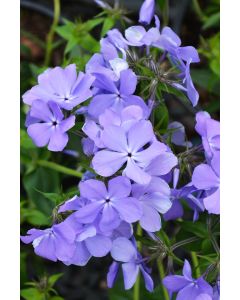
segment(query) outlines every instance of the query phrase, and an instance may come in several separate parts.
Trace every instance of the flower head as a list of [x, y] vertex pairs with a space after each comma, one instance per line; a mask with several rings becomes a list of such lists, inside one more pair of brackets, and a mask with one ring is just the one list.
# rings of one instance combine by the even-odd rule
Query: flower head
[[82, 197], [90, 201], [88, 204], [78, 210], [75, 214], [81, 223], [88, 224], [97, 220], [99, 227], [103, 232], [113, 230], [117, 228], [123, 220], [128, 223], [132, 223], [138, 221], [142, 214], [142, 209], [138, 200], [130, 196], [131, 190], [131, 185], [130, 180], [125, 177], [118, 176], [108, 182], [108, 189], [102, 181], [90, 179], [80, 183], [80, 192]]
[[167, 276], [163, 279], [163, 283], [166, 288], [171, 292], [178, 292], [177, 299], [178, 300], [194, 300], [205, 299], [207, 300], [208, 298], [201, 298], [202, 294], [206, 295], [212, 299], [213, 291], [211, 286], [201, 277], [197, 279], [193, 279], [192, 276], [191, 266], [187, 260], [185, 260], [183, 270], [183, 276], [177, 275], [171, 275]]
[[166, 151], [166, 146], [162, 143], [156, 141], [152, 126], [150, 121], [140, 120], [133, 125], [127, 133], [121, 126], [110, 125], [104, 128], [101, 139], [104, 145], [104, 149], [96, 152], [92, 161], [93, 168], [99, 175], [107, 177], [116, 173], [126, 162], [126, 166], [123, 171], [123, 174], [137, 183], [142, 184], [148, 184], [152, 177], [144, 170], [151, 162], [155, 158], [162, 153]]
[[48, 145], [48, 149], [51, 151], [62, 151], [66, 145], [68, 141], [68, 136], [66, 132], [70, 129], [75, 125], [75, 116], [71, 116], [64, 120], [64, 116], [58, 105], [54, 102], [50, 101], [47, 103], [41, 100], [35, 100], [33, 103], [29, 114], [31, 118], [31, 122], [28, 122], [28, 126], [27, 131], [29, 135], [38, 147], [42, 147]]
[[112, 258], [118, 262], [114, 262], [110, 267], [107, 277], [108, 287], [112, 287], [116, 279], [120, 263], [121, 263], [123, 273], [124, 281], [124, 285], [126, 290], [132, 287], [136, 281], [139, 271], [142, 273], [145, 283], [146, 288], [149, 292], [153, 291], [153, 283], [152, 279], [149, 274], [149, 270], [146, 267], [140, 255], [137, 251], [136, 247], [131, 241], [124, 237], [119, 237], [113, 241], [111, 252]]
[[148, 108], [143, 99], [138, 96], [133, 95], [136, 89], [137, 83], [137, 77], [133, 71], [129, 69], [120, 71], [120, 78], [116, 83], [109, 78], [103, 74], [98, 73], [94, 73], [96, 78], [94, 82], [94, 87], [98, 89], [97, 93], [94, 96], [89, 105], [88, 110], [88, 114], [92, 117], [98, 118], [106, 109], [110, 108], [117, 112], [121, 112], [122, 109], [130, 105], [137, 105], [141, 107], [145, 115], [149, 114]]
[[27, 91], [23, 96], [23, 101], [27, 104], [31, 106], [34, 100], [41, 100], [45, 102], [52, 101], [56, 102], [60, 107], [65, 109], [70, 110], [92, 96], [92, 92], [90, 88], [95, 78], [89, 74], [85, 74], [81, 71], [77, 76], [76, 66], [75, 64], [71, 64], [64, 69], [60, 67], [56, 67], [52, 69], [47, 69], [43, 74], [39, 75], [38, 80], [38, 85], [34, 86], [31, 90]]

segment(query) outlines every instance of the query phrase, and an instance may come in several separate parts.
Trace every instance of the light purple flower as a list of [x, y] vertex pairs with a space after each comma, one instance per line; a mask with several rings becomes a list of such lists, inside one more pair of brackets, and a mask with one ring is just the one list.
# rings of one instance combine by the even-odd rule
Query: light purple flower
[[152, 177], [144, 170], [151, 162], [155, 158], [166, 150], [166, 146], [162, 143], [156, 141], [152, 126], [150, 121], [141, 120], [134, 124], [127, 133], [122, 127], [111, 125], [105, 128], [103, 131], [101, 139], [105, 146], [105, 149], [97, 152], [94, 156], [92, 163], [94, 169], [99, 175], [107, 177], [112, 175], [118, 171], [126, 162], [127, 164], [123, 171], [123, 175], [140, 184], [148, 184]]
[[34, 252], [38, 255], [47, 259], [54, 261], [58, 260], [63, 261], [70, 259], [74, 252], [75, 248], [74, 241], [75, 237], [75, 233], [71, 227], [65, 222], [59, 223], [61, 224], [54, 225], [50, 228], [44, 230], [36, 229], [32, 229], [27, 232], [27, 236], [21, 236], [21, 241], [27, 244], [32, 243], [34, 248]]
[[121, 71], [125, 70], [129, 68], [127, 61], [121, 58], [117, 57], [109, 60], [105, 60], [103, 54], [97, 53], [96, 52], [90, 59], [86, 65], [86, 72], [91, 74], [95, 73], [99, 73], [103, 74], [107, 77], [113, 81], [115, 81], [119, 80]]
[[145, 286], [148, 291], [153, 292], [153, 283], [152, 279], [149, 274], [149, 270], [148, 270], [143, 262], [142, 258], [138, 252], [135, 245], [131, 241], [124, 237], [119, 237], [113, 241], [111, 252], [113, 259], [117, 261], [111, 265], [108, 273], [107, 278], [108, 287], [112, 287], [116, 279], [120, 264], [119, 263], [121, 262], [124, 280], [124, 286], [126, 290], [130, 289], [136, 281], [139, 271], [142, 273], [145, 282]]
[[202, 139], [202, 141], [206, 156], [207, 159], [211, 159], [216, 152], [220, 151], [220, 123], [217, 121], [211, 118], [209, 114], [207, 112], [201, 111], [203, 112], [198, 112], [196, 115], [196, 124], [195, 128], [197, 132], [201, 135]]
[[142, 214], [141, 206], [138, 200], [134, 198], [129, 196], [131, 192], [131, 185], [130, 180], [125, 177], [118, 176], [108, 182], [108, 190], [102, 181], [94, 180], [88, 180], [80, 183], [80, 193], [82, 197], [88, 199], [90, 203], [78, 210], [75, 214], [81, 223], [90, 224], [98, 218], [99, 227], [103, 232], [115, 229], [120, 225], [121, 221], [125, 221], [129, 223], [135, 222], [139, 220]]
[[181, 72], [181, 73], [179, 76], [179, 77], [182, 81], [182, 83], [173, 83], [172, 86], [186, 93], [193, 106], [196, 106], [198, 102], [199, 98], [199, 94], [193, 84], [190, 73], [190, 65], [191, 61], [188, 61], [185, 65], [183, 62], [180, 64], [177, 63], [178, 66]]
[[207, 209], [209, 213], [218, 214], [220, 214], [220, 152], [216, 152], [213, 157], [210, 165], [206, 164], [201, 164], [197, 166], [194, 170], [192, 177], [192, 182], [197, 189], [201, 190], [205, 190], [207, 195], [203, 200], [205, 208]]
[[23, 102], [31, 106], [34, 100], [41, 100], [46, 102], [51, 101], [58, 103], [60, 107], [65, 109], [70, 110], [92, 96], [92, 92], [90, 88], [95, 78], [89, 74], [85, 74], [81, 71], [77, 76], [76, 66], [75, 64], [71, 64], [64, 69], [60, 67], [55, 67], [55, 68], [46, 70], [43, 74], [39, 75], [38, 80], [38, 85], [34, 86], [31, 90], [27, 91], [23, 96]]
[[164, 214], [169, 210], [173, 203], [170, 200], [170, 189], [167, 183], [163, 180], [161, 178], [153, 177], [148, 186], [134, 184], [132, 187], [132, 196], [141, 201], [143, 214], [139, 221], [142, 228], [147, 231], [152, 232], [159, 231], [161, 227], [161, 218], [159, 214], [160, 213]]
[[[116, 112], [111, 109], [106, 109], [104, 113], [100, 115], [98, 123], [94, 121], [90, 118], [87, 118], [82, 128], [83, 132], [87, 135], [90, 140], [83, 139], [83, 146], [87, 151], [89, 148], [89, 153], [93, 154], [100, 148], [105, 148], [104, 144], [101, 139], [103, 130], [110, 125], [114, 125], [119, 126], [123, 128], [125, 132], [128, 132], [131, 127], [140, 120], [144, 120], [143, 112], [141, 107], [135, 105], [131, 105], [124, 108], [121, 112]], [[93, 150], [91, 153], [91, 149]]]
[[167, 276], [163, 279], [163, 283], [166, 288], [167, 288], [169, 292], [178, 292], [178, 294], [176, 300], [196, 300], [203, 299], [208, 300], [208, 298], [202, 298], [201, 294], [208, 295], [212, 300], [213, 291], [212, 287], [201, 277], [197, 279], [193, 279], [192, 276], [191, 266], [187, 260], [185, 260], [183, 270], [183, 276], [177, 275], [171, 275]]
[[155, 8], [155, 0], [145, 0], [140, 9], [139, 18], [139, 22], [143, 24], [150, 24], [154, 14]]
[[137, 83], [137, 77], [131, 69], [121, 71], [119, 81], [114, 82], [103, 74], [97, 73], [93, 73], [96, 77], [94, 82], [94, 86], [99, 89], [97, 93], [93, 98], [90, 103], [88, 109], [88, 114], [92, 117], [98, 118], [106, 109], [110, 108], [117, 112], [121, 112], [121, 110], [127, 106], [132, 105], [136, 105], [140, 106], [143, 110], [145, 115], [149, 114], [148, 108], [143, 99], [138, 96], [133, 95], [136, 89]]
[[62, 213], [68, 211], [76, 211], [80, 209], [81, 207], [85, 206], [88, 201], [81, 197], [75, 196], [70, 199], [66, 201], [59, 207], [58, 212], [58, 213]]
[[176, 167], [173, 171], [173, 187], [171, 190], [171, 197], [172, 205], [170, 209], [163, 215], [165, 221], [172, 220], [174, 220], [183, 216], [184, 212], [181, 202], [181, 200], [185, 200], [189, 206], [190, 208], [194, 210], [193, 221], [197, 220], [199, 216], [199, 212], [203, 212], [205, 208], [204, 209], [203, 201], [202, 199], [193, 195], [197, 190], [192, 184], [188, 184], [180, 188], [177, 188], [179, 177], [180, 171]]
[[186, 135], [184, 125], [179, 122], [175, 121], [170, 123], [169, 122], [168, 128], [169, 132], [168, 132], [163, 136], [167, 139], [170, 135], [171, 139], [171, 142], [176, 145], [181, 146], [188, 147], [188, 148], [192, 147], [192, 143], [187, 141], [186, 140]]
[[103, 257], [108, 254], [112, 247], [112, 242], [110, 238], [104, 235], [100, 232], [95, 224], [82, 224], [79, 220], [77, 216], [77, 212], [75, 212], [65, 220], [75, 233], [75, 239], [74, 241], [75, 249], [70, 258], [66, 260], [63, 260], [64, 264], [69, 265], [73, 264], [79, 266], [85, 266], [89, 260], [92, 256], [97, 257]]
[[35, 100], [32, 105], [30, 112], [30, 116], [34, 118], [34, 123], [28, 123], [27, 131], [29, 135], [37, 146], [40, 147], [46, 146], [48, 143], [48, 149], [51, 151], [62, 151], [66, 145], [68, 141], [68, 136], [66, 132], [75, 125], [75, 116], [71, 116], [64, 120], [64, 115], [59, 107], [56, 103], [51, 101], [47, 103], [41, 100]]

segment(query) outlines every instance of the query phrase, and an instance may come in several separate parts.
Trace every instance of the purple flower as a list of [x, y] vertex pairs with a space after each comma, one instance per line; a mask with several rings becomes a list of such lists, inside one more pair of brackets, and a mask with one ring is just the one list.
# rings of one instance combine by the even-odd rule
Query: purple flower
[[48, 143], [48, 149], [51, 151], [62, 151], [66, 145], [68, 141], [68, 136], [66, 132], [75, 125], [75, 116], [71, 116], [64, 120], [64, 115], [59, 107], [56, 103], [51, 101], [47, 103], [41, 100], [35, 100], [32, 105], [30, 112], [30, 116], [35, 118], [31, 121], [35, 123], [28, 123], [27, 131], [29, 135], [37, 146], [40, 147], [46, 146]]
[[100, 116], [106, 109], [110, 108], [117, 112], [119, 112], [127, 106], [132, 105], [137, 105], [141, 107], [146, 115], [149, 114], [147, 106], [141, 97], [132, 94], [135, 92], [137, 84], [137, 78], [135, 74], [131, 69], [121, 71], [120, 78], [118, 82], [114, 82], [103, 74], [99, 74], [93, 73], [96, 77], [94, 82], [94, 86], [99, 89], [96, 95], [94, 96], [89, 105], [88, 112], [89, 115], [96, 118]]
[[99, 148], [103, 148], [105, 147], [102, 141], [102, 131], [110, 125], [114, 125], [122, 127], [126, 132], [136, 123], [140, 120], [144, 120], [143, 112], [140, 106], [132, 105], [126, 107], [120, 112], [116, 112], [111, 109], [106, 109], [104, 113], [100, 115], [98, 123], [87, 117], [85, 124], [82, 128], [83, 132], [87, 135], [89, 139], [83, 139], [83, 145], [86, 150], [90, 150], [88, 152], [92, 154], [96, 152]]
[[[140, 255], [137, 251], [136, 246], [133, 245], [131, 241], [124, 237], [119, 237], [113, 241], [111, 252], [113, 259], [121, 263], [123, 273], [124, 281], [124, 286], [126, 290], [130, 289], [136, 281], [139, 271], [142, 273], [145, 282], [145, 286], [148, 291], [153, 292], [153, 282], [145, 265]], [[107, 277], [108, 287], [112, 287], [116, 279], [120, 263], [114, 262], [110, 267]]]
[[75, 248], [74, 241], [75, 237], [75, 233], [69, 225], [65, 221], [57, 225], [54, 225], [50, 228], [44, 230], [36, 229], [32, 229], [27, 232], [28, 236], [21, 236], [21, 241], [27, 244], [32, 243], [34, 248], [34, 252], [38, 255], [47, 259], [54, 261], [58, 260], [63, 261], [70, 259], [74, 252]]
[[220, 152], [216, 152], [213, 157], [210, 165], [206, 164], [201, 164], [195, 168], [192, 177], [192, 182], [197, 189], [201, 190], [205, 190], [207, 195], [203, 200], [205, 208], [207, 209], [209, 213], [218, 214], [220, 214]]
[[23, 102], [31, 106], [34, 100], [41, 100], [46, 102], [51, 101], [58, 103], [60, 107], [65, 109], [70, 110], [92, 96], [90, 88], [95, 78], [89, 74], [85, 74], [81, 72], [77, 75], [76, 66], [75, 64], [71, 64], [64, 69], [60, 67], [55, 67], [55, 68], [46, 70], [45, 72], [38, 77], [38, 85], [34, 86], [31, 90], [27, 91], [23, 96]]
[[154, 14], [155, 8], [155, 0], [145, 0], [140, 9], [139, 18], [139, 22], [143, 24], [150, 24]]
[[58, 212], [58, 213], [62, 213], [68, 211], [74, 211], [78, 210], [82, 207], [85, 206], [88, 201], [85, 201], [87, 200], [81, 197], [75, 196], [70, 199], [66, 201], [59, 207]]
[[188, 148], [192, 147], [192, 143], [186, 141], [186, 135], [184, 125], [179, 122], [176, 121], [174, 122], [169, 123], [168, 128], [169, 131], [163, 136], [167, 139], [170, 135], [171, 139], [171, 142], [176, 145], [181, 146], [188, 147]]
[[93, 222], [98, 218], [99, 227], [103, 232], [115, 229], [120, 225], [121, 221], [125, 221], [129, 223], [135, 222], [139, 220], [142, 214], [141, 206], [138, 200], [134, 198], [129, 196], [131, 192], [131, 185], [130, 180], [125, 177], [118, 176], [108, 182], [108, 190], [102, 181], [94, 180], [88, 180], [80, 183], [80, 192], [82, 197], [88, 199], [90, 203], [78, 210], [75, 214], [78, 219], [83, 223], [88, 224]]
[[172, 85], [176, 88], [186, 93], [193, 106], [196, 106], [198, 102], [199, 98], [199, 95], [193, 84], [190, 73], [190, 65], [191, 61], [188, 61], [185, 65], [183, 62], [179, 65], [178, 63], [178, 67], [180, 68], [181, 74], [179, 75], [180, 79], [181, 77], [182, 83], [173, 83]]
[[125, 50], [129, 49], [128, 48], [128, 44], [126, 40], [123, 36], [121, 32], [117, 29], [112, 29], [108, 31], [107, 36], [108, 41], [121, 52], [125, 55]]
[[201, 277], [197, 279], [193, 279], [192, 276], [191, 266], [187, 260], [185, 260], [183, 270], [183, 276], [177, 275], [171, 275], [167, 276], [163, 279], [163, 283], [166, 288], [167, 288], [169, 292], [178, 292], [178, 294], [176, 300], [195, 300], [199, 299], [204, 300], [202, 299], [208, 300], [208, 298], [202, 298], [202, 294], [207, 295], [212, 299], [213, 291], [211, 286]]
[[75, 233], [75, 239], [74, 241], [75, 249], [70, 258], [63, 260], [64, 264], [69, 265], [73, 264], [79, 266], [85, 266], [89, 260], [92, 256], [97, 257], [103, 257], [108, 254], [112, 247], [112, 242], [110, 238], [104, 235], [100, 232], [95, 224], [91, 224], [87, 225], [80, 223], [76, 212], [69, 217], [65, 221], [72, 229]]
[[172, 205], [170, 209], [164, 214], [164, 220], [166, 221], [170, 220], [174, 220], [183, 216], [184, 212], [182, 205], [180, 201], [183, 199], [187, 202], [190, 207], [194, 210], [193, 221], [197, 221], [200, 212], [204, 211], [204, 206], [201, 199], [199, 197], [195, 197], [193, 194], [197, 190], [192, 184], [188, 184], [180, 188], [177, 188], [177, 186], [179, 178], [179, 169], [175, 168], [173, 171], [173, 187], [171, 190], [171, 197]]
[[213, 299], [211, 300], [220, 300], [220, 280], [218, 277], [216, 285], [213, 287]]
[[207, 159], [211, 159], [216, 152], [220, 151], [220, 123], [217, 121], [212, 119], [208, 113], [206, 112], [198, 112], [196, 115], [196, 124], [195, 128], [197, 132], [201, 135], [202, 139], [202, 141], [206, 156]]
[[105, 146], [105, 149], [97, 152], [94, 156], [92, 163], [94, 169], [99, 175], [107, 177], [112, 175], [118, 171], [126, 162], [127, 164], [123, 171], [123, 174], [137, 183], [142, 184], [148, 184], [152, 177], [144, 170], [151, 162], [156, 157], [166, 150], [166, 146], [162, 143], [156, 141], [152, 126], [150, 121], [141, 120], [136, 123], [126, 132], [122, 127], [110, 125], [103, 130], [101, 139]]
[[141, 227], [147, 231], [152, 232], [159, 231], [161, 227], [161, 219], [159, 213], [165, 214], [170, 208], [172, 204], [170, 200], [170, 189], [167, 183], [163, 180], [157, 177], [153, 177], [148, 186], [146, 186], [135, 184], [132, 187], [132, 193], [133, 197], [139, 199], [142, 206], [143, 215], [140, 219], [140, 223]]
[[172, 169], [174, 167], [178, 164], [178, 159], [172, 152], [171, 153], [167, 147], [163, 151], [152, 160], [145, 169], [146, 172], [152, 176], [163, 176], [168, 174]]
[[117, 57], [113, 59], [107, 60], [105, 60], [103, 55], [98, 53], [95, 53], [91, 58], [86, 65], [86, 72], [91, 74], [96, 73], [104, 74], [107, 77], [113, 81], [115, 81], [119, 80], [121, 71], [125, 70], [129, 68], [127, 61], [121, 58]]

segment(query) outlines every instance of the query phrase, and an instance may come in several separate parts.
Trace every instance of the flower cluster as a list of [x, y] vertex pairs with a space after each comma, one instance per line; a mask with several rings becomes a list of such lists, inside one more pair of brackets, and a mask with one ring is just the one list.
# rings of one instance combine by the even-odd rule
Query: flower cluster
[[[205, 155], [203, 163], [196, 166], [188, 183], [179, 188], [181, 163], [179, 156], [173, 153], [170, 145], [174, 144], [185, 148], [184, 157], [194, 153], [195, 147], [186, 140], [184, 126], [176, 121], [168, 125], [169, 132], [161, 137], [156, 131], [151, 117], [154, 111], [156, 97], [153, 92], [147, 100], [140, 97], [138, 88], [141, 75], [137, 73], [135, 62], [140, 52], [144, 52], [145, 64], [153, 74], [156, 84], [162, 83], [185, 92], [193, 106], [197, 104], [199, 96], [193, 84], [190, 74], [190, 64], [199, 61], [198, 53], [192, 46], [182, 47], [180, 38], [168, 27], [160, 28], [160, 20], [155, 15], [155, 26], [147, 29], [145, 25], [150, 24], [154, 13], [154, 1], [146, 0], [141, 8], [139, 22], [143, 24], [126, 28], [124, 35], [117, 29], [111, 29], [100, 42], [102, 51], [93, 55], [86, 65], [85, 72], [77, 73], [76, 66], [72, 64], [64, 68], [58, 67], [47, 70], [38, 77], [38, 84], [23, 95], [23, 100], [30, 108], [26, 120], [27, 132], [38, 147], [47, 146], [50, 151], [63, 151], [68, 142], [68, 130], [73, 129], [79, 117], [84, 118], [82, 145], [83, 151], [88, 158], [94, 174], [88, 172], [79, 185], [80, 196], [75, 196], [58, 207], [58, 215], [67, 216], [61, 223], [56, 222], [48, 229], [31, 229], [20, 239], [25, 243], [32, 243], [36, 254], [53, 261], [62, 261], [65, 265], [85, 266], [91, 257], [102, 257], [110, 253], [114, 261], [110, 267], [107, 277], [108, 286], [112, 288], [120, 267], [122, 268], [125, 288], [130, 289], [134, 284], [140, 271], [148, 291], [153, 291], [153, 282], [147, 264], [149, 257], [143, 258], [138, 249], [135, 235], [136, 223], [151, 237], [162, 228], [162, 220], [174, 220], [183, 216], [182, 198], [194, 212], [194, 221], [205, 209], [210, 214], [219, 214], [219, 123], [215, 121], [205, 112], [199, 112], [196, 117], [196, 131], [201, 135], [203, 148]], [[201, 277], [196, 280], [192, 278], [190, 264], [185, 260], [183, 276], [174, 275], [166, 277], [163, 282], [170, 292], [178, 292], [178, 300], [190, 300], [213, 299], [213, 288]], [[158, 50], [158, 63], [153, 65], [151, 50]]]

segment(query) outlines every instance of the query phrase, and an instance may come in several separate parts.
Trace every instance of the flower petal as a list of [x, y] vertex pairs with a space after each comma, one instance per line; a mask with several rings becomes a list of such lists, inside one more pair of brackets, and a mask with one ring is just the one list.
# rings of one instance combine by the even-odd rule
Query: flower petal
[[79, 183], [79, 187], [82, 198], [83, 197], [92, 201], [96, 201], [103, 200], [107, 197], [107, 190], [105, 185], [102, 181], [93, 179], [90, 179]]
[[159, 231], [161, 227], [161, 220], [160, 216], [156, 210], [146, 204], [145, 206], [143, 202], [143, 214], [139, 222], [140, 222], [141, 227], [147, 231], [152, 232]]
[[75, 217], [78, 218], [81, 223], [92, 223], [96, 218], [100, 212], [103, 208], [104, 203], [103, 205], [102, 201], [95, 201], [97, 202], [93, 202], [81, 208], [75, 213]]
[[128, 197], [131, 191], [131, 183], [129, 179], [123, 176], [119, 176], [115, 178], [110, 180], [108, 183], [108, 192], [109, 196], [112, 200], [122, 198]]
[[152, 140], [154, 136], [152, 125], [150, 121], [141, 120], [132, 127], [130, 129], [128, 133], [128, 143], [130, 151], [135, 152], [136, 152], [141, 148]]
[[[185, 278], [183, 276], [177, 275], [169, 275], [164, 278], [162, 282], [163, 282], [163, 285], [169, 290], [167, 291], [176, 292], [182, 289], [189, 284], [189, 281]], [[185, 300], [188, 299], [187, 297]]]
[[127, 165], [123, 172], [123, 174], [134, 181], [139, 184], [144, 184], [142, 185], [148, 184], [151, 180], [151, 176], [147, 173], [142, 170], [132, 159], [128, 159]]
[[126, 161], [127, 160], [126, 156], [121, 153], [105, 150], [103, 150], [96, 153], [92, 161], [92, 164], [94, 169], [99, 175], [107, 177], [112, 175], [119, 170]]
[[126, 153], [127, 155], [127, 140], [126, 135], [122, 127], [111, 125], [113, 126], [109, 126], [105, 129], [104, 130], [102, 134], [102, 141], [105, 146], [111, 150], [119, 152]]
[[125, 222], [132, 223], [137, 221], [141, 218], [142, 214], [142, 209], [141, 205], [137, 199], [130, 197], [126, 198], [124, 198], [117, 200], [113, 202], [113, 205], [119, 213], [122, 220], [127, 221]]
[[135, 282], [136, 282], [139, 270], [139, 265], [138, 265], [134, 263], [128, 262], [130, 263], [126, 263], [122, 264], [123, 275], [124, 279], [124, 286], [126, 290], [131, 289]]
[[124, 262], [128, 262], [133, 259], [136, 258], [137, 254], [137, 252], [131, 241], [124, 237], [120, 237], [116, 239], [115, 239], [112, 244], [111, 255], [116, 261]]
[[91, 254], [92, 255], [95, 257], [101, 257], [106, 256], [109, 251], [111, 250], [112, 244], [111, 239], [107, 237], [97, 234], [96, 236], [88, 238], [85, 242], [87, 248]]

